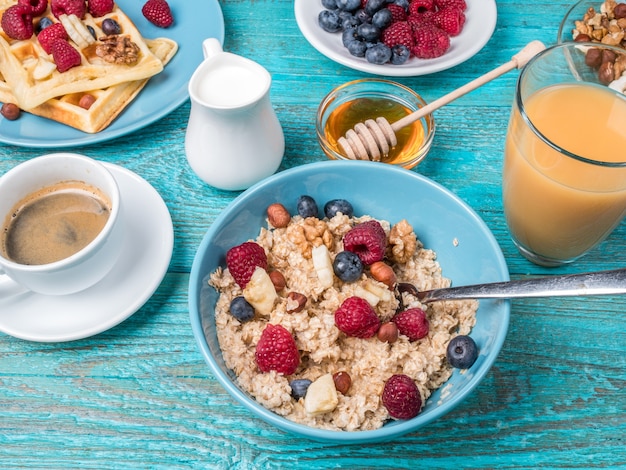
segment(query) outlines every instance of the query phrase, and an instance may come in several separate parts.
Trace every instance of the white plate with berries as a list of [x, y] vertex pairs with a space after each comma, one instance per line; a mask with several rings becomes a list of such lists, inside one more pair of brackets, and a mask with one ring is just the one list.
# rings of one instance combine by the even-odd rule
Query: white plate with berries
[[170, 27], [164, 28], [157, 27], [145, 18], [142, 13], [142, 7], [146, 1], [116, 0], [117, 4], [133, 22], [144, 37], [149, 38], [167, 37], [177, 42], [179, 47], [178, 51], [163, 71], [152, 78], [138, 96], [118, 117], [110, 126], [95, 134], [89, 134], [54, 121], [23, 112], [16, 121], [0, 118], [0, 142], [26, 147], [49, 148], [68, 148], [108, 141], [143, 128], [166, 116], [184, 103], [188, 98], [187, 84], [194, 70], [203, 61], [202, 41], [208, 37], [214, 37], [223, 43], [224, 35], [224, 22], [221, 8], [217, 0], [205, 0], [201, 2], [194, 2], [193, 7], [183, 2], [169, 2], [174, 22]]
[[[414, 76], [430, 74], [451, 68], [469, 59], [481, 50], [491, 37], [495, 29], [497, 18], [497, 9], [495, 0], [394, 0], [393, 4], [382, 0], [295, 0], [294, 4], [296, 21], [302, 33], [312, 46], [328, 58], [347, 67], [360, 71], [383, 76]], [[391, 14], [379, 11], [389, 9]], [[364, 2], [354, 9], [359, 2]], [[407, 45], [401, 48], [398, 44]]]

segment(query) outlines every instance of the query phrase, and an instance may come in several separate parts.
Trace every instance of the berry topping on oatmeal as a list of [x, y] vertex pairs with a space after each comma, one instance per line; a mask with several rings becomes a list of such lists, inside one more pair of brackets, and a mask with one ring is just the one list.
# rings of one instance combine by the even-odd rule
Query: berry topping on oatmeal
[[400, 334], [402, 334], [408, 337], [410, 341], [416, 341], [423, 338], [428, 335], [429, 329], [429, 324], [425, 312], [419, 308], [411, 308], [398, 313], [393, 319], [393, 321], [396, 325]]
[[349, 217], [352, 217], [354, 210], [352, 204], [348, 201], [344, 199], [334, 199], [325, 203], [324, 210], [325, 216], [330, 219], [334, 217], [337, 213], [341, 213]]
[[290, 375], [294, 373], [300, 363], [300, 359], [299, 352], [294, 339], [290, 332], [281, 325], [274, 325], [270, 323], [265, 328], [257, 344], [255, 354], [256, 364], [262, 372], [267, 372], [274, 371], [281, 374]]
[[290, 382], [291, 392], [291, 396], [296, 400], [298, 400], [305, 397], [309, 387], [312, 382], [310, 379], [295, 379]]
[[299, 215], [304, 218], [311, 217], [318, 217], [318, 207], [315, 199], [307, 195], [303, 195], [298, 198], [297, 204], [297, 210]]
[[335, 323], [338, 329], [350, 337], [369, 338], [375, 335], [380, 325], [380, 320], [375, 311], [367, 301], [359, 297], [354, 296], [346, 299], [335, 312]]
[[422, 403], [421, 397], [418, 389], [413, 379], [404, 374], [395, 374], [385, 384], [382, 396], [382, 402], [388, 411], [390, 416], [397, 419], [409, 419], [418, 415], [421, 409]]
[[256, 268], [260, 267], [266, 270], [267, 266], [267, 257], [263, 248], [256, 243], [248, 241], [232, 248], [226, 253], [226, 264], [232, 276], [240, 287], [245, 288]]
[[478, 348], [474, 340], [470, 336], [464, 335], [459, 335], [450, 340], [447, 349], [447, 359], [451, 366], [460, 369], [466, 369], [472, 366], [478, 357]]
[[358, 255], [361, 260], [364, 264], [369, 265], [382, 260], [384, 256], [387, 243], [387, 236], [384, 230], [378, 221], [372, 220], [362, 223], [356, 226], [345, 235], [343, 241], [345, 250], [350, 251]]
[[243, 323], [252, 320], [254, 317], [254, 308], [246, 300], [243, 296], [238, 296], [233, 299], [230, 304], [230, 313], [239, 321]]
[[333, 269], [336, 276], [344, 282], [353, 282], [359, 279], [363, 271], [363, 263], [357, 254], [350, 251], [342, 251], [336, 255], [333, 264]]

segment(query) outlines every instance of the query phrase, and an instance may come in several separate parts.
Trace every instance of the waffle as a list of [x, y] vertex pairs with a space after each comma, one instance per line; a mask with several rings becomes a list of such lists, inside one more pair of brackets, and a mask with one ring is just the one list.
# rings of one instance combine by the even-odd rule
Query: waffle
[[[49, 100], [29, 110], [32, 114], [54, 120], [88, 133], [96, 133], [106, 128], [132, 101], [150, 79], [143, 79], [114, 85], [105, 89], [91, 90], [87, 92], [73, 93]], [[165, 66], [177, 51], [178, 47], [176, 42], [166, 38], [151, 39], [144, 40], [151, 51]], [[0, 74], [0, 102], [17, 102], [10, 88]], [[78, 105], [84, 94], [90, 94], [96, 99], [88, 110]]]
[[[112, 18], [120, 25], [123, 36], [128, 36], [139, 48], [138, 61], [132, 65], [111, 63], [96, 55], [96, 43], [81, 48], [76, 42], [70, 41], [81, 54], [81, 65], [72, 68], [62, 74], [55, 69], [50, 76], [43, 79], [37, 79], [36, 68], [40, 60], [51, 61], [51, 57], [43, 49], [34, 34], [29, 40], [12, 40], [0, 28], [0, 72], [9, 86], [18, 106], [27, 111], [55, 97], [99, 89], [105, 89], [121, 83], [146, 79], [160, 72], [163, 67], [161, 60], [153, 54], [138, 30], [120, 8], [116, 5], [111, 13], [95, 19], [88, 12], [83, 20], [84, 24], [93, 27], [97, 38], [105, 36], [100, 27], [105, 18]], [[15, 0], [0, 0], [0, 14], [9, 7], [17, 3]], [[55, 21], [49, 8], [43, 16], [47, 16]]]

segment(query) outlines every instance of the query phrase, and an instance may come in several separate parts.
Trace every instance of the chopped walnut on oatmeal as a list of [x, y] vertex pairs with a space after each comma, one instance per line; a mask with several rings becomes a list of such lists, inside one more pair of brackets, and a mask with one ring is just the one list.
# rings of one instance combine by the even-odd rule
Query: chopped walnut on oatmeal
[[333, 248], [333, 236], [328, 227], [326, 222], [322, 220], [314, 218], [305, 218], [302, 225], [291, 225], [287, 227], [287, 238], [299, 248], [305, 259], [311, 259], [312, 248], [325, 245], [329, 250]]
[[405, 263], [415, 254], [417, 247], [417, 239], [412, 226], [404, 218], [390, 229], [389, 238], [388, 254], [389, 258], [398, 263]]

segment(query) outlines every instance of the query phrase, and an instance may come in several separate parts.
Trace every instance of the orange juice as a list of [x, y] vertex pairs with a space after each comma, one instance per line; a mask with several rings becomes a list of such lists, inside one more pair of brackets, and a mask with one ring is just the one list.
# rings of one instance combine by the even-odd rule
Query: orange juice
[[518, 246], [549, 260], [571, 261], [583, 254], [608, 235], [620, 222], [626, 214], [626, 98], [598, 85], [579, 83], [551, 85], [530, 95], [525, 102], [525, 111], [535, 128], [557, 147], [571, 153], [596, 162], [585, 162], [565, 155], [538, 137], [523, 119], [516, 105], [513, 110], [506, 139], [503, 178], [503, 200], [508, 226]]

